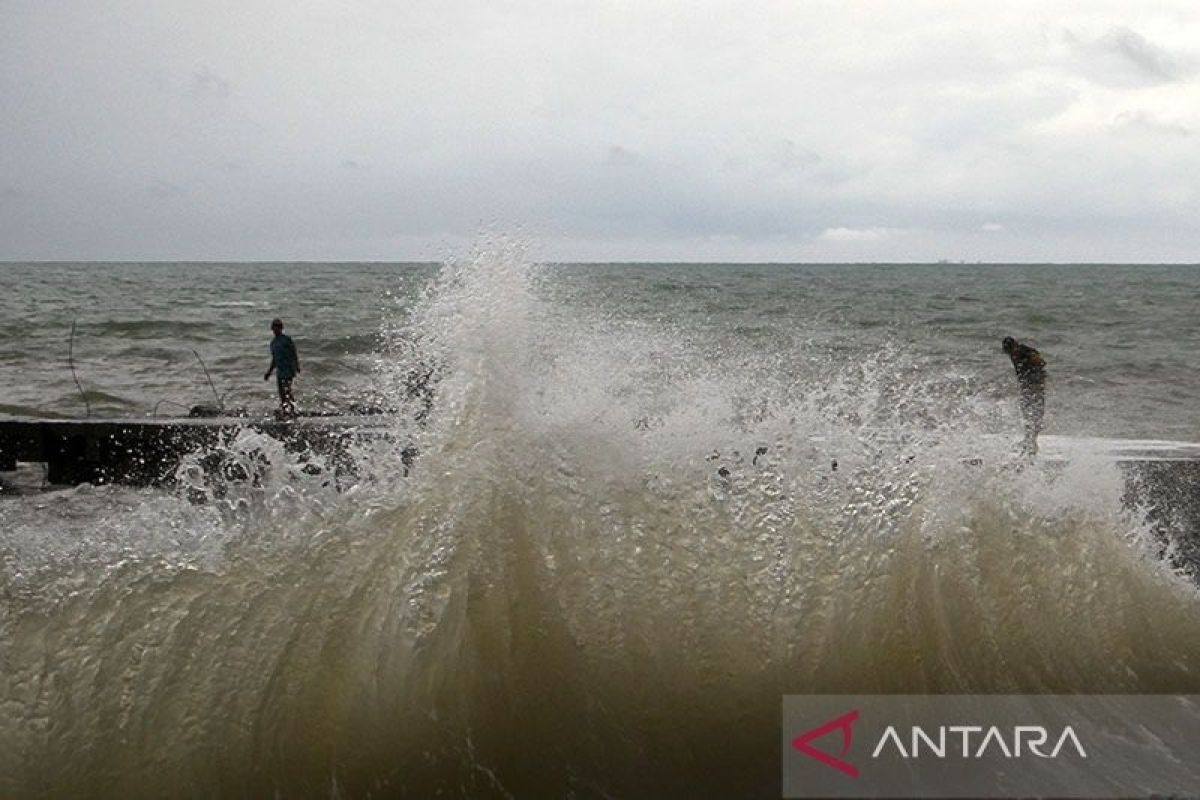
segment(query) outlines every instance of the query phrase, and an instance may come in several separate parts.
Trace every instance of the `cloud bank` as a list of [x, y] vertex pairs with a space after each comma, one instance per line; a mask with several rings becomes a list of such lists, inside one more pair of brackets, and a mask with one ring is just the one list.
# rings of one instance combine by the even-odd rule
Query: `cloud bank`
[[1200, 126], [1200, 11], [1193, 3], [1015, 2], [998, 9], [951, 2], [762, 2], [750, 13], [737, 2], [447, 2], [432, 4], [269, 2], [65, 4], [9, 0], [0, 11], [0, 259], [437, 259], [488, 225], [524, 225], [549, 258], [596, 260], [842, 260], [1200, 261], [1200, 152], [1191, 133]]

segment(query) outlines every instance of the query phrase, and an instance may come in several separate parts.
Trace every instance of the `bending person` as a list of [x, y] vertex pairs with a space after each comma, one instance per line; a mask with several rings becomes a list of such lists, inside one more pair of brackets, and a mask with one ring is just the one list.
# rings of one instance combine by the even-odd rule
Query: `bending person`
[[1045, 405], [1045, 360], [1037, 350], [1027, 345], [1019, 343], [1013, 337], [1004, 337], [1002, 344], [1002, 351], [1009, 355], [1015, 370], [1020, 392], [1020, 404], [1025, 436], [1021, 449], [1028, 455], [1036, 454], [1038, 450], [1037, 438], [1042, 429]]

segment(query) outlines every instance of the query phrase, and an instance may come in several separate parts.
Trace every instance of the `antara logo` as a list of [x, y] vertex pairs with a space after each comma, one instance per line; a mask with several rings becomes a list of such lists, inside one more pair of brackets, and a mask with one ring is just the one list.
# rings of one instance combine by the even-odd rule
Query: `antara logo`
[[[1088, 756], [1078, 736], [1069, 724], [1053, 738], [1046, 727], [1038, 725], [1018, 725], [1004, 729], [997, 726], [965, 725], [941, 726], [928, 730], [919, 726], [911, 726], [906, 737], [902, 737], [896, 726], [890, 725], [884, 729], [870, 755], [873, 760], [892, 753], [906, 759], [929, 757], [939, 759], [953, 758], [976, 759], [989, 755], [1001, 755], [1006, 758], [1020, 758], [1028, 754], [1041, 758], [1057, 758], [1066, 748], [1084, 759]], [[854, 709], [804, 733], [792, 740], [791, 744], [794, 749], [815, 760], [853, 778], [860, 777], [859, 769], [846, 759], [853, 741], [853, 726], [860, 716], [859, 709]], [[839, 731], [841, 732], [841, 747], [838, 755], [816, 748], [813, 741]]]
[[1057, 758], [1065, 746], [1070, 745], [1081, 758], [1088, 757], [1078, 737], [1070, 725], [1063, 729], [1048, 752], [1044, 749], [1050, 740], [1050, 733], [1044, 726], [1018, 725], [1005, 732], [996, 726], [952, 725], [938, 727], [934, 736], [918, 725], [911, 728], [908, 749], [894, 726], [887, 726], [870, 757], [877, 758], [890, 746], [902, 758], [911, 759], [921, 757], [923, 749], [934, 758], [981, 758], [990, 753], [1002, 755], [1006, 758], [1020, 758], [1025, 752], [1041, 758]]
[[[796, 737], [792, 742], [792, 747], [804, 754], [851, 777], [859, 777], [859, 771], [855, 766], [844, 760], [852, 744], [853, 724], [859, 717], [859, 711], [855, 709]], [[836, 730], [842, 730], [842, 740], [841, 757], [836, 757], [812, 746], [811, 742]]]

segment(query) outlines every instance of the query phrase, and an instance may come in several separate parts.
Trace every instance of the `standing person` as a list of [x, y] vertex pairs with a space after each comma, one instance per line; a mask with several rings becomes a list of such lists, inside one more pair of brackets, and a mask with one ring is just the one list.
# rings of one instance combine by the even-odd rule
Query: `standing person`
[[1027, 345], [1019, 343], [1013, 337], [1005, 337], [1002, 342], [1002, 349], [1010, 358], [1015, 369], [1019, 385], [1021, 410], [1025, 432], [1022, 448], [1025, 453], [1032, 456], [1038, 452], [1037, 438], [1042, 429], [1045, 405], [1045, 360], [1037, 350]]
[[268, 381], [273, 371], [276, 375], [281, 411], [284, 416], [295, 416], [295, 408], [291, 382], [300, 371], [300, 363], [295, 345], [291, 337], [283, 333], [284, 323], [276, 317], [271, 324], [274, 337], [269, 346], [272, 358], [270, 366], [263, 379]]

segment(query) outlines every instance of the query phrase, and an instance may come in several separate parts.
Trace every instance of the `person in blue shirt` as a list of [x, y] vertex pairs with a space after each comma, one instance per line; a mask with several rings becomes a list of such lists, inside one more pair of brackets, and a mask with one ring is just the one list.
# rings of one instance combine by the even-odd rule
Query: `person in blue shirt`
[[300, 371], [300, 363], [295, 345], [291, 337], [283, 333], [284, 323], [276, 317], [271, 324], [274, 337], [270, 344], [272, 360], [269, 368], [264, 376], [264, 380], [269, 380], [273, 372], [276, 374], [281, 410], [286, 415], [295, 416], [295, 408], [291, 382]]

